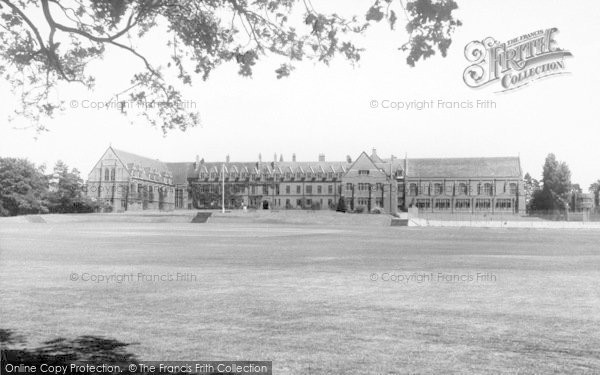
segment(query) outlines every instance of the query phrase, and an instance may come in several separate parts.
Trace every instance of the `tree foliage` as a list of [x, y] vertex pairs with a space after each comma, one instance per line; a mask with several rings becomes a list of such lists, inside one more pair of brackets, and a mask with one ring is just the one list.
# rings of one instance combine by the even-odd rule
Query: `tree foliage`
[[48, 209], [53, 213], [74, 213], [93, 212], [96, 206], [85, 194], [84, 180], [80, 176], [80, 172], [74, 168], [70, 170], [68, 166], [63, 161], [58, 161], [55, 165], [53, 172], [49, 177], [49, 191], [46, 198]]
[[534, 178], [528, 173], [526, 173], [523, 179], [524, 183], [524, 193], [528, 211], [532, 209], [532, 204], [534, 203], [533, 198], [535, 193], [540, 190], [540, 184], [538, 180]]
[[[353, 42], [353, 35], [364, 33], [371, 25], [385, 20], [393, 30], [401, 13], [406, 18], [409, 40], [399, 48], [408, 52], [407, 63], [413, 67], [417, 61], [433, 56], [437, 50], [445, 57], [455, 28], [461, 24], [451, 13], [458, 7], [454, 0], [377, 0], [368, 0], [370, 6], [364, 16], [343, 17], [336, 13], [328, 14], [318, 11], [309, 0], [69, 0], [0, 0], [0, 73], [20, 97], [20, 103], [15, 113], [28, 119], [38, 131], [45, 130], [44, 119], [63, 109], [62, 102], [55, 92], [57, 85], [63, 82], [80, 84], [90, 89], [94, 87], [95, 76], [88, 69], [89, 62], [103, 58], [107, 48], [118, 49], [139, 60], [143, 68], [133, 75], [128, 95], [134, 106], [144, 107], [149, 103], [163, 103], [153, 112], [141, 112], [148, 122], [166, 132], [171, 129], [184, 129], [199, 124], [199, 114], [178, 105], [183, 101], [181, 86], [192, 84], [194, 74], [205, 80], [220, 63], [232, 62], [238, 65], [240, 76], [251, 76], [255, 65], [267, 55], [281, 56], [283, 63], [274, 71], [278, 78], [288, 76], [298, 61], [310, 59], [327, 64], [338, 54], [353, 63], [359, 61], [362, 49]], [[149, 39], [151, 30], [164, 29], [165, 42], [171, 51], [168, 62], [152, 61], [139, 47], [141, 41]], [[167, 78], [173, 74], [177, 76], [177, 81]], [[303, 22], [296, 22], [299, 15]]]
[[600, 207], [600, 179], [598, 179], [598, 180], [591, 184], [588, 190], [588, 191], [594, 195], [594, 203], [596, 207]]
[[37, 167], [26, 159], [8, 158], [0, 158], [0, 216], [11, 216], [27, 214], [64, 213], [93, 212], [98, 206], [84, 195], [85, 187], [77, 169], [69, 170], [68, 166], [61, 161], [57, 162], [52, 174], [46, 175], [43, 167]]
[[534, 192], [533, 197], [532, 208], [538, 210], [562, 210], [568, 207], [569, 196], [572, 194], [571, 172], [567, 164], [557, 160], [555, 155], [550, 152], [546, 158], [543, 168], [542, 189]]
[[0, 158], [0, 216], [12, 216], [22, 214], [47, 213], [48, 210], [45, 204], [45, 198], [47, 193], [48, 183], [47, 178], [44, 174], [43, 168], [38, 168], [32, 163], [24, 159], [10, 158]]
[[345, 199], [342, 197], [340, 197], [337, 204], [336, 211], [345, 213], [347, 210]]

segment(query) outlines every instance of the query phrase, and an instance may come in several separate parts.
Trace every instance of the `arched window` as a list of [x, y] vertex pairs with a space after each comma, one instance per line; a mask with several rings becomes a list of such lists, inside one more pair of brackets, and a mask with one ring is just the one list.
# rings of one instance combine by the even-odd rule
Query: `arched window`
[[486, 195], [493, 195], [493, 191], [492, 184], [488, 183], [485, 183], [483, 187], [483, 194]]
[[411, 183], [409, 186], [409, 195], [417, 195], [418, 193], [417, 184], [415, 183]]
[[104, 180], [105, 179], [107, 181], [109, 180], [110, 176], [109, 177], [110, 172], [108, 168], [106, 168], [105, 171], [104, 175], [105, 174]]
[[468, 194], [467, 185], [464, 183], [460, 183], [459, 185], [458, 194], [461, 195], [466, 195]]

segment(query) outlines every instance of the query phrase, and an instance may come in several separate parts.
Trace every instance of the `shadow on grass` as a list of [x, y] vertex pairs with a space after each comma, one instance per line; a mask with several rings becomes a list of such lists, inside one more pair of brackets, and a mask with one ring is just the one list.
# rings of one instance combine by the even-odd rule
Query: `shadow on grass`
[[[22, 364], [35, 366], [38, 370], [41, 364], [56, 366], [61, 365], [70, 365], [71, 363], [97, 365], [118, 365], [127, 370], [129, 364], [136, 364], [140, 362], [135, 355], [128, 350], [130, 343], [126, 343], [113, 339], [102, 337], [85, 335], [73, 339], [59, 338], [47, 341], [40, 346], [32, 348], [26, 348], [26, 339], [12, 330], [0, 328], [0, 348], [1, 362], [16, 365]], [[123, 370], [122, 374], [134, 374], [136, 373]], [[223, 373], [213, 373], [213, 375], [221, 374], [228, 375]]]
[[26, 343], [25, 338], [8, 329], [0, 329], [0, 347], [2, 351], [2, 360], [11, 363], [25, 363], [33, 365], [43, 363], [56, 365], [80, 362], [89, 363], [126, 364], [136, 361], [135, 355], [127, 351], [128, 343], [124, 343], [117, 340], [94, 336], [81, 336], [75, 339], [59, 338], [44, 342], [40, 347], [30, 348], [24, 347]]

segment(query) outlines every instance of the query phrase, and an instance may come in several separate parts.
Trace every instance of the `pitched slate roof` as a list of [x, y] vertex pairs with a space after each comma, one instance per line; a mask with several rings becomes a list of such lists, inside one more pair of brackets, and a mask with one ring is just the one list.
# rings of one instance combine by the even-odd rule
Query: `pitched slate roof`
[[[322, 171], [326, 172], [343, 172], [347, 171], [349, 164], [345, 162], [322, 162], [317, 161], [313, 162], [273, 162], [276, 172], [280, 171], [284, 173], [289, 172], [295, 173], [301, 171], [305, 173], [313, 171], [317, 173]], [[193, 176], [197, 177], [199, 172], [205, 172], [216, 171], [220, 173], [222, 165], [224, 164], [228, 172], [233, 172], [236, 167], [239, 173], [247, 169], [249, 173], [253, 173], [257, 166], [257, 162], [232, 162], [228, 163], [218, 162], [203, 162], [196, 171], [188, 172], [190, 177]], [[272, 172], [272, 162], [258, 162], [258, 169], [261, 173], [264, 171]]]
[[143, 168], [149, 168], [154, 169], [160, 173], [165, 172], [170, 172], [166, 164], [156, 159], [153, 159], [113, 148], [112, 149], [114, 152], [127, 168], [129, 169], [131, 164], [138, 165]]
[[173, 184], [178, 185], [184, 185], [188, 183], [187, 179], [189, 174], [193, 171], [194, 163], [184, 162], [167, 162], [166, 165], [171, 172], [173, 179]]
[[[483, 157], [479, 158], [433, 158], [407, 159], [407, 167], [406, 176], [410, 178], [490, 178], [511, 177], [520, 178], [522, 174], [519, 157]], [[395, 159], [392, 166], [403, 168], [404, 164], [404, 159]]]

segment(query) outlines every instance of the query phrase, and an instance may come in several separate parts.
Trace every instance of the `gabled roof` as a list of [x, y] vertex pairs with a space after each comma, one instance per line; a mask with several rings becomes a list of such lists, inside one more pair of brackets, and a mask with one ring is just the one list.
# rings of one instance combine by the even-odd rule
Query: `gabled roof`
[[355, 161], [350, 165], [349, 169], [354, 169], [355, 164], [366, 162], [375, 169], [378, 170], [380, 169], [374, 162], [369, 155], [368, 155], [363, 151]]
[[177, 162], [173, 163], [165, 163], [172, 174], [173, 178], [173, 184], [183, 185], [187, 184], [187, 180], [190, 169], [194, 170], [193, 169], [193, 163], [183, 162]]
[[157, 159], [153, 159], [146, 157], [127, 152], [122, 150], [116, 149], [111, 147], [111, 148], [115, 154], [128, 169], [135, 165], [140, 165], [144, 169], [155, 170], [159, 173], [170, 172], [170, 171], [166, 164]]
[[[409, 178], [501, 178], [508, 177], [521, 178], [521, 172], [520, 161], [519, 157], [483, 157], [481, 158], [436, 158], [408, 159], [406, 175]], [[393, 162], [403, 167], [404, 159], [398, 159]]]

